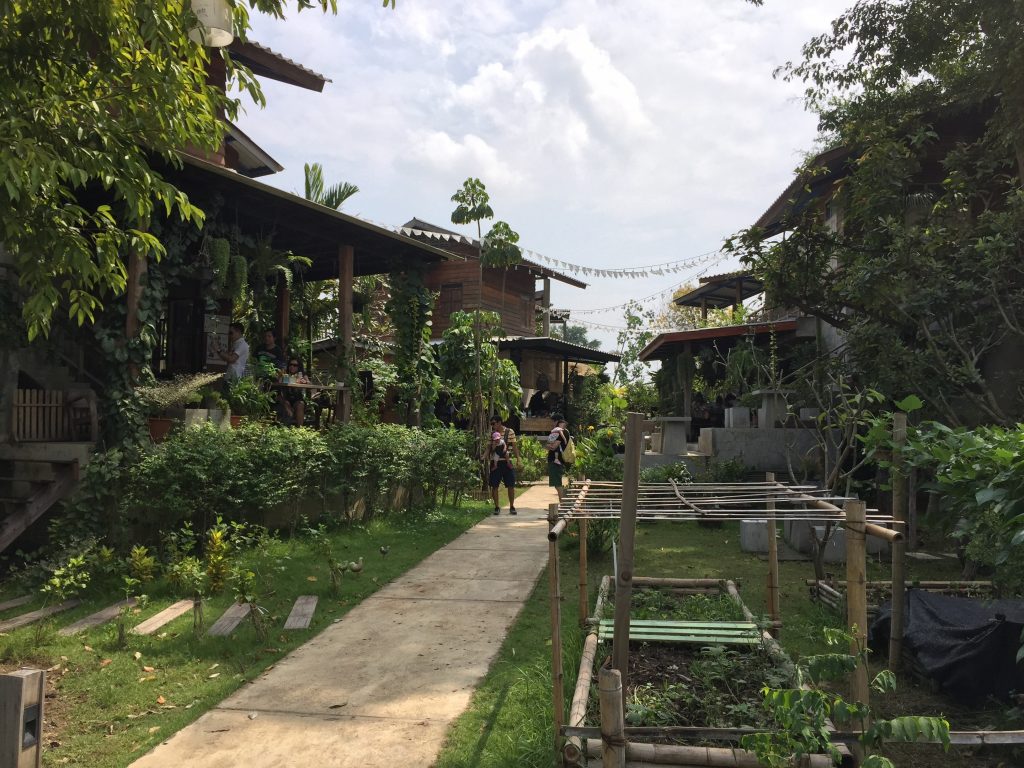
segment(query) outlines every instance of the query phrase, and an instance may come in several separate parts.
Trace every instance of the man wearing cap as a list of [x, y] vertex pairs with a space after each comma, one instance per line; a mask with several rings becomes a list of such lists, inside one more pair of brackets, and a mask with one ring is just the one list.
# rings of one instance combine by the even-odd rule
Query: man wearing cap
[[509, 515], [517, 515], [514, 504], [515, 496], [515, 470], [513, 466], [513, 457], [515, 462], [515, 468], [519, 468], [520, 464], [519, 450], [514, 430], [505, 426], [499, 416], [495, 415], [490, 419], [491, 438], [488, 445], [487, 458], [489, 465], [489, 484], [491, 488], [495, 516], [500, 513], [499, 492], [499, 485], [504, 484], [506, 488], [510, 507]]

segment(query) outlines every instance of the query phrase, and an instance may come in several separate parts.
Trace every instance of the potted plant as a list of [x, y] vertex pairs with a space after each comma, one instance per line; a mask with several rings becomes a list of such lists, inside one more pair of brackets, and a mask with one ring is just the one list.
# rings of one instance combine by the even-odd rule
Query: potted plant
[[150, 434], [154, 442], [160, 442], [165, 439], [176, 420], [180, 420], [181, 416], [180, 410], [191, 404], [198, 404], [202, 399], [201, 390], [221, 378], [219, 373], [180, 374], [169, 380], [155, 380], [148, 384], [138, 387], [136, 391], [148, 411]]
[[238, 426], [234, 418], [243, 416], [257, 420], [268, 418], [272, 411], [273, 396], [264, 390], [257, 381], [251, 378], [241, 378], [228, 383], [227, 400], [231, 410], [233, 426]]

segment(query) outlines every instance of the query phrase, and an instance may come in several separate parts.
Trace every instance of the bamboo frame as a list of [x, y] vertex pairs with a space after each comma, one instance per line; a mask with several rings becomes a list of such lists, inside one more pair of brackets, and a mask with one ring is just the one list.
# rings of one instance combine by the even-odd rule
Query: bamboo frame
[[[590, 688], [593, 678], [593, 672], [598, 644], [598, 635], [595, 631], [587, 635], [582, 653], [576, 685], [570, 707], [567, 728], [581, 727], [585, 720]], [[566, 739], [562, 752], [565, 765], [582, 765], [583, 747], [581, 738], [574, 736]]]
[[[767, 510], [768, 563], [769, 567], [766, 600], [769, 615], [773, 624], [781, 624], [781, 620], [779, 596], [779, 567], [777, 541], [777, 532], [774, 500], [770, 499], [766, 502]], [[766, 482], [771, 483], [775, 481], [775, 474], [768, 471], [766, 475]], [[778, 628], [774, 627], [770, 633], [777, 639], [779, 632]]]
[[861, 657], [867, 641], [866, 551], [865, 540], [864, 503], [859, 501], [847, 501], [846, 506], [846, 521], [845, 528], [847, 588], [847, 626], [851, 628], [854, 634], [850, 651], [858, 660], [857, 666], [851, 677], [851, 697], [853, 701], [869, 705], [868, 673], [865, 661]]
[[[760, 768], [761, 764], [754, 753], [739, 748], [709, 747], [628, 742], [625, 748], [625, 765], [629, 766], [635, 761], [652, 765], [687, 766], [710, 766], [732, 768]], [[796, 765], [802, 768], [835, 768], [829, 755], [810, 755]], [[596, 758], [602, 756], [602, 742], [597, 739], [587, 739], [586, 746], [587, 756]]]
[[621, 500], [621, 517], [620, 521], [618, 571], [616, 575], [613, 652], [613, 665], [620, 673], [622, 686], [628, 686], [629, 626], [632, 598], [632, 585], [641, 452], [643, 414], [629, 413], [627, 417], [626, 434], [626, 451]]
[[[549, 558], [548, 562], [549, 578], [549, 593], [551, 628], [552, 658], [551, 664], [552, 672], [552, 701], [554, 725], [554, 745], [556, 754], [561, 747], [561, 733], [564, 722], [564, 701], [561, 626], [561, 612], [559, 545], [557, 538], [549, 541]], [[550, 504], [549, 509], [549, 522], [557, 515], [557, 504]]]
[[579, 622], [581, 627], [586, 626], [588, 617], [588, 545], [587, 541], [588, 533], [588, 522], [585, 518], [578, 521], [580, 547], [579, 552], [579, 567], [578, 604]]
[[[901, 539], [892, 543], [892, 592], [888, 668], [892, 671], [898, 671], [901, 663], [904, 631], [904, 613], [906, 597], [906, 590], [904, 586], [905, 570], [905, 544]], [[892, 475], [892, 511], [894, 519], [905, 524], [907, 517], [905, 508], [906, 500], [906, 481], [903, 470], [902, 451], [907, 439], [907, 418], [905, 413], [893, 413], [893, 441], [894, 445]]]
[[599, 698], [600, 706], [602, 755], [603, 768], [626, 768], [626, 744], [624, 730], [624, 710], [623, 687], [621, 676], [618, 669], [603, 668], [599, 671]]

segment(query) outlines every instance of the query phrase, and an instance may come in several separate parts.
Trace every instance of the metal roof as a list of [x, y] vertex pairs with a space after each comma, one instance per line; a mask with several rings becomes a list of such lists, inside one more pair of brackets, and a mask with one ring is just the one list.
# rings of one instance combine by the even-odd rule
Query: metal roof
[[[418, 230], [424, 233], [436, 233], [457, 238], [456, 243], [466, 244], [474, 248], [480, 248], [478, 239], [430, 223], [414, 217], [399, 229]], [[552, 278], [572, 286], [585, 289], [588, 284], [562, 273], [544, 266], [524, 257], [521, 264], [531, 272], [539, 276]], [[419, 235], [411, 233], [412, 237], [429, 237], [429, 235]], [[465, 251], [466, 255], [476, 258], [476, 254]]]
[[618, 354], [607, 352], [576, 344], [552, 337], [535, 337], [522, 336], [518, 337], [502, 337], [495, 340], [498, 344], [500, 350], [530, 350], [553, 354], [573, 362], [598, 363], [618, 362], [622, 357]]
[[343, 244], [354, 247], [354, 274], [358, 276], [383, 273], [408, 266], [447, 260], [449, 253], [358, 218], [318, 204], [292, 193], [275, 188], [218, 165], [182, 154], [182, 167], [161, 169], [165, 177], [188, 195], [191, 201], [208, 210], [220, 207], [219, 215], [231, 223], [237, 223], [245, 232], [270, 237], [274, 248], [310, 258], [314, 264], [303, 271], [306, 280], [331, 279], [337, 277], [339, 250]]
[[845, 175], [847, 165], [853, 153], [849, 147], [837, 147], [820, 153], [810, 160], [803, 169], [756, 222], [754, 226], [764, 230], [768, 237], [785, 231], [790, 220], [807, 209], [814, 200], [819, 199], [829, 192], [837, 179]]
[[721, 339], [731, 339], [750, 334], [754, 335], [795, 331], [797, 327], [797, 320], [786, 320], [774, 322], [757, 323], [677, 331], [659, 334], [638, 354], [641, 361], [662, 360], [681, 351], [686, 343], [703, 342], [712, 343]]
[[239, 165], [238, 172], [248, 177], [253, 178], [272, 174], [283, 170], [283, 166], [258, 145], [236, 125], [229, 121], [225, 120], [227, 128], [224, 141], [227, 147], [231, 147], [237, 156]]
[[332, 80], [254, 41], [237, 39], [227, 47], [232, 58], [246, 65], [256, 75], [322, 93], [324, 85]]
[[750, 273], [741, 271], [734, 273], [702, 278], [699, 287], [673, 300], [675, 304], [683, 306], [723, 308], [733, 306], [764, 291], [764, 283]]

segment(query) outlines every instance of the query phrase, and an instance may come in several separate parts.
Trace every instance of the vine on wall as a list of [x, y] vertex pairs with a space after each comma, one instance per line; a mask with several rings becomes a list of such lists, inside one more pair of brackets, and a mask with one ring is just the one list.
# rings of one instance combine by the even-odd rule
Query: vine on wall
[[437, 399], [439, 387], [437, 362], [430, 344], [432, 310], [436, 296], [425, 286], [423, 268], [392, 272], [390, 278], [390, 296], [385, 308], [394, 326], [394, 351], [397, 374], [397, 397], [399, 406], [407, 425], [420, 425], [424, 411], [432, 415], [432, 405]]

